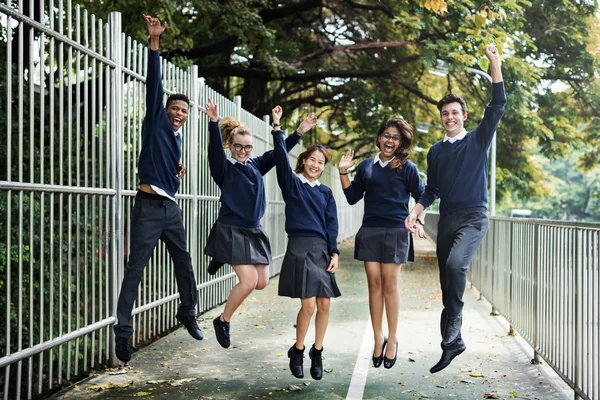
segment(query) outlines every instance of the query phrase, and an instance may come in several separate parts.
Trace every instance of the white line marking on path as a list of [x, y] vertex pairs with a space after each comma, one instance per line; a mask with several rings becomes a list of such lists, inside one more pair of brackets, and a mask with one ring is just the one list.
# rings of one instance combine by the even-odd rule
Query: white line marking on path
[[357, 358], [346, 398], [348, 400], [357, 400], [362, 399], [372, 356], [372, 349], [373, 333], [371, 319], [369, 318], [365, 329], [359, 352]]

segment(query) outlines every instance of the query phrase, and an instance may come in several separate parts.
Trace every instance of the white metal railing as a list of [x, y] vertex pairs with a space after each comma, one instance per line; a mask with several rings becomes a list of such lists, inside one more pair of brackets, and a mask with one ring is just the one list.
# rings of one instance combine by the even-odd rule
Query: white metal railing
[[[120, 13], [112, 13], [106, 23], [67, 1], [34, 2], [40, 10], [24, 16], [22, 0], [14, 8], [0, 3], [0, 60], [0, 131], [0, 231], [0, 308], [5, 314], [0, 320], [0, 346], [5, 352], [0, 358], [0, 390], [3, 398], [30, 398], [66, 385], [93, 368], [114, 362], [112, 326], [115, 322], [116, 301], [127, 258], [130, 213], [137, 186], [136, 173], [144, 108], [147, 49], [122, 33]], [[221, 115], [233, 115], [248, 125], [255, 134], [256, 155], [273, 147], [268, 118], [257, 118], [241, 108], [241, 98], [230, 101], [205, 85], [194, 65], [185, 71], [163, 60], [162, 69], [165, 92], [186, 92], [192, 101], [188, 122], [183, 129], [183, 160], [188, 172], [176, 198], [182, 210], [199, 291], [199, 312], [203, 312], [223, 302], [235, 283], [235, 275], [227, 265], [214, 278], [205, 274], [208, 261], [202, 250], [219, 208], [219, 192], [209, 175], [206, 152], [208, 135], [207, 120], [198, 107], [210, 96], [219, 104]], [[134, 310], [134, 344], [148, 342], [174, 327], [178, 295], [170, 261], [165, 245], [159, 245], [146, 269]], [[263, 224], [273, 244], [272, 276], [279, 272], [285, 248], [284, 207], [274, 171], [265, 177], [268, 205]], [[337, 201], [341, 241], [358, 231], [363, 206], [350, 208], [341, 192], [339, 178], [331, 165], [321, 179], [333, 189]]]
[[[574, 391], [576, 398], [591, 399], [600, 399], [600, 338], [600, 224], [585, 224], [557, 221], [505, 218], [490, 218], [490, 228], [470, 267], [469, 280], [492, 305], [494, 310], [502, 314], [534, 349], [534, 363], [542, 358], [557, 372]], [[429, 213], [427, 217], [429, 234], [435, 237], [439, 215]]]

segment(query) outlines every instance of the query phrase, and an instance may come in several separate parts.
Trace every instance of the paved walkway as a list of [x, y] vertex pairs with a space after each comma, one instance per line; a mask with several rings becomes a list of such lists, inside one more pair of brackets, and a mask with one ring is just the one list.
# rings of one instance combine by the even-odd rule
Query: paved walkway
[[[305, 380], [295, 379], [288, 370], [287, 350], [294, 342], [295, 333], [294, 324], [300, 301], [277, 297], [278, 278], [274, 278], [266, 289], [252, 294], [234, 317], [231, 327], [232, 348], [222, 349], [214, 337], [211, 320], [222, 311], [222, 306], [205, 314], [201, 326], [207, 338], [198, 343], [181, 329], [136, 352], [126, 369], [93, 373], [92, 377], [57, 395], [55, 399], [113, 399], [127, 397], [142, 397], [158, 399], [258, 399], [284, 398], [325, 399], [481, 399], [485, 398], [558, 399], [573, 398], [572, 394], [547, 366], [529, 364], [533, 354], [520, 337], [507, 336], [508, 325], [502, 318], [490, 316], [491, 306], [484, 301], [478, 301], [479, 293], [469, 288], [465, 294], [465, 315], [463, 327], [463, 336], [468, 350], [453, 361], [450, 367], [437, 374], [429, 374], [429, 368], [436, 363], [441, 353], [438, 327], [441, 299], [434, 248], [428, 240], [417, 241], [417, 262], [405, 266], [401, 275], [401, 292], [402, 300], [399, 337], [401, 345], [396, 365], [390, 370], [370, 366], [373, 344], [368, 311], [366, 279], [362, 264], [352, 259], [353, 243], [348, 241], [341, 246], [342, 255], [338, 275], [338, 283], [343, 296], [332, 301], [331, 319], [324, 346], [324, 366], [326, 373], [322, 381], [311, 380], [309, 372], [310, 359], [305, 358]], [[306, 339], [307, 349], [315, 335], [312, 326]]]

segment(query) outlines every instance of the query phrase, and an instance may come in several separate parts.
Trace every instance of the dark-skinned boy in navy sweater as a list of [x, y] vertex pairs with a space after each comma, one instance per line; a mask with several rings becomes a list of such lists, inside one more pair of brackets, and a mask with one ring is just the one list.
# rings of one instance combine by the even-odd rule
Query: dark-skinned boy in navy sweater
[[438, 104], [442, 125], [446, 132], [444, 139], [431, 147], [428, 153], [427, 185], [424, 193], [407, 218], [405, 223], [408, 230], [414, 230], [417, 214], [432, 204], [439, 196], [440, 201], [437, 243], [437, 253], [442, 293], [443, 309], [440, 323], [442, 355], [438, 363], [430, 369], [431, 373], [439, 372], [448, 366], [454, 358], [466, 350], [466, 346], [461, 336], [463, 297], [469, 265], [488, 230], [488, 218], [486, 214], [487, 194], [488, 152], [494, 135], [503, 113], [506, 100], [498, 50], [492, 46], [486, 46], [485, 53], [490, 63], [492, 82], [492, 98], [485, 110], [483, 119], [475, 129], [468, 133], [464, 128], [464, 122], [467, 118], [466, 104], [460, 96], [453, 94], [446, 95]]
[[[275, 166], [275, 156], [272, 150], [266, 152], [261, 156], [250, 158], [253, 147], [253, 135], [248, 127], [230, 118], [225, 118], [219, 121], [218, 105], [209, 98], [203, 111], [209, 118], [209, 134], [208, 157], [211, 176], [221, 191], [219, 215], [209, 234], [204, 253], [220, 263], [230, 264], [238, 277], [238, 282], [231, 291], [222, 314], [213, 320], [216, 338], [220, 345], [225, 348], [230, 347], [230, 320], [237, 309], [253, 290], [261, 290], [267, 286], [269, 278], [269, 265], [272, 260], [269, 240], [260, 223], [266, 208], [266, 199], [263, 180], [263, 176]], [[298, 143], [304, 131], [302, 126], [286, 139], [286, 145], [289, 151]], [[224, 148], [229, 148], [231, 156], [226, 155]]]
[[[353, 182], [348, 177], [348, 169], [354, 165], [353, 150], [348, 151], [341, 159], [338, 167], [345, 196], [350, 205], [354, 205], [364, 197], [364, 214], [361, 227], [355, 238], [355, 249], [354, 258], [364, 262], [369, 294], [369, 308], [374, 336], [373, 365], [377, 369], [383, 364], [384, 368], [390, 369], [396, 364], [398, 348], [397, 334], [400, 304], [399, 282], [402, 263], [412, 261], [410, 235], [404, 225], [404, 221], [409, 212], [408, 205], [411, 196], [415, 199], [419, 199], [423, 191], [423, 186], [416, 165], [409, 160], [413, 136], [413, 128], [403, 118], [390, 118], [379, 127], [375, 142], [380, 151], [375, 157], [366, 159], [359, 164]], [[386, 339], [383, 329], [383, 313], [385, 307], [389, 334]], [[417, 236], [424, 237], [423, 227], [418, 225]], [[424, 210], [420, 216], [421, 222], [426, 214]]]
[[176, 317], [187, 329], [191, 336], [198, 340], [202, 339], [203, 335], [195, 319], [197, 299], [197, 289], [190, 255], [187, 249], [186, 235], [181, 216], [181, 209], [175, 201], [175, 195], [185, 171], [181, 163], [181, 128], [188, 118], [189, 99], [184, 94], [174, 94], [169, 97], [165, 107], [163, 103], [164, 94], [160, 70], [159, 47], [159, 37], [166, 28], [156, 17], [144, 16], [150, 38], [150, 48], [148, 55], [146, 90], [146, 113], [142, 127], [142, 142], [138, 165], [139, 186], [131, 216], [131, 228], [129, 244], [129, 257], [117, 304], [117, 323], [114, 327], [116, 357], [125, 363], [131, 359], [129, 340], [133, 333], [133, 328], [130, 324], [134, 302], [145, 267], [151, 257], [159, 239], [165, 243], [174, 264], [174, 269], [181, 302]]
[[[285, 228], [289, 239], [281, 270], [278, 292], [280, 296], [299, 298], [302, 304], [296, 319], [296, 342], [288, 351], [290, 371], [297, 378], [304, 378], [303, 368], [304, 340], [316, 307], [317, 313], [315, 320], [315, 342], [309, 352], [311, 363], [310, 372], [313, 379], [320, 380], [323, 375], [322, 355], [324, 339], [330, 314], [330, 299], [341, 295], [334, 274], [338, 267], [338, 259], [339, 251], [337, 247], [338, 225], [336, 204], [331, 189], [320, 183], [318, 179], [331, 158], [328, 150], [322, 145], [312, 145], [305, 151], [299, 155], [295, 171], [290, 166], [284, 140], [284, 132], [278, 127], [283, 112], [279, 105], [272, 110], [274, 128], [273, 133], [276, 159], [277, 178], [286, 205], [285, 210], [286, 219]], [[316, 125], [318, 119], [312, 114], [303, 122], [309, 124], [308, 129]]]

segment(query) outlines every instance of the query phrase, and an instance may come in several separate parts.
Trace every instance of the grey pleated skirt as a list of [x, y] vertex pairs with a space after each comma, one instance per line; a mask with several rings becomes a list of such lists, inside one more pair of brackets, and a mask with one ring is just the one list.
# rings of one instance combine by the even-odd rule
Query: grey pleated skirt
[[278, 294], [281, 296], [296, 298], [327, 297], [328, 298], [341, 296], [334, 274], [326, 271], [329, 265], [331, 257], [328, 253], [327, 243], [324, 239], [315, 237], [290, 237], [283, 262], [279, 281]]
[[203, 253], [218, 261], [232, 265], [245, 265], [262, 264], [269, 265], [272, 261], [270, 242], [262, 227], [254, 228], [245, 228], [223, 224], [218, 221], [216, 221], [211, 230]]
[[414, 251], [410, 234], [404, 227], [400, 228], [368, 227], [361, 227], [355, 238], [355, 249], [354, 258], [358, 260], [385, 263], [390, 263], [403, 264], [409, 261], [414, 261]]

